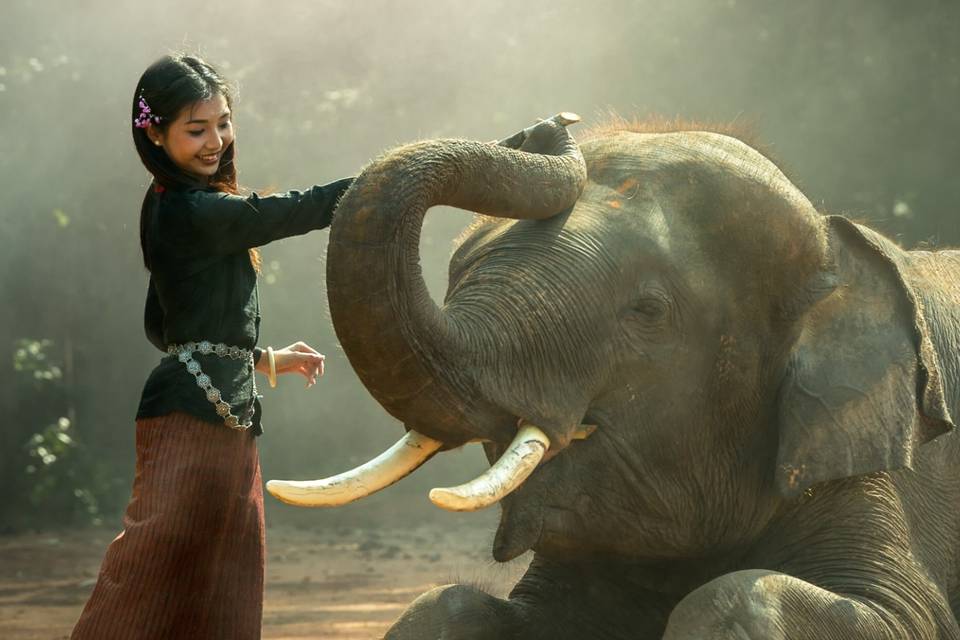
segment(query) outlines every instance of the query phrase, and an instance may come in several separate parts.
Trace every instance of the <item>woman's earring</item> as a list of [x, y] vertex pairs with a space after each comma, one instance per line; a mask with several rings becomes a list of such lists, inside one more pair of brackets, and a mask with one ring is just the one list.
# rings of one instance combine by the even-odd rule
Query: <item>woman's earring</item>
[[161, 144], [162, 143], [158, 140], [155, 140], [154, 143], [156, 146], [160, 146]]

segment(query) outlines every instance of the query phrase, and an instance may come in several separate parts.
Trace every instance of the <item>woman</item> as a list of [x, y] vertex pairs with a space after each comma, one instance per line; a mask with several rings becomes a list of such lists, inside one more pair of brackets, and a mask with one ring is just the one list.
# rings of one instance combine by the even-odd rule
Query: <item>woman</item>
[[328, 227], [337, 201], [352, 179], [266, 197], [238, 195], [230, 87], [211, 66], [191, 55], [162, 57], [143, 73], [134, 95], [131, 127], [137, 152], [153, 179], [141, 207], [140, 238], [145, 266], [150, 273], [145, 312], [146, 337], [166, 354], [145, 383], [136, 419], [136, 476], [122, 531], [108, 547], [97, 582], [71, 637], [75, 639], [154, 638], [260, 638], [264, 568], [264, 527], [261, 479], [255, 436], [263, 433], [254, 370], [262, 372], [274, 386], [278, 374], [299, 373], [311, 387], [323, 372], [323, 356], [301, 341], [279, 350], [256, 348], [260, 319], [256, 277], [260, 259], [256, 247], [278, 239]]

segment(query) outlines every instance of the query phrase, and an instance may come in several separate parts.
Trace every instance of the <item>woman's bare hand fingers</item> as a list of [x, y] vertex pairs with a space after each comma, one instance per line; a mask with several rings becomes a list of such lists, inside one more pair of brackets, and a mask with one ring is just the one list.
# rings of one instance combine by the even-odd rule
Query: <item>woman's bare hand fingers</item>
[[323, 375], [324, 365], [324, 360], [323, 356], [313, 356], [306, 358], [300, 363], [299, 371], [308, 381], [308, 387], [316, 384], [317, 378]]
[[298, 373], [304, 376], [307, 381], [307, 387], [313, 386], [319, 377], [323, 375], [325, 368], [325, 356], [301, 341], [299, 341], [275, 353], [278, 373]]
[[286, 349], [291, 351], [303, 353], [309, 353], [319, 355], [317, 351], [307, 344], [301, 341], [289, 345]]

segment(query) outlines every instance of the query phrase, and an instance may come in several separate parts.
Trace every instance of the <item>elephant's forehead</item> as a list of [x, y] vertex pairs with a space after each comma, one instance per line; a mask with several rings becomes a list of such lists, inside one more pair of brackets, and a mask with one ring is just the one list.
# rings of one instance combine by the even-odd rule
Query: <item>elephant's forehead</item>
[[646, 133], [618, 132], [584, 142], [581, 147], [587, 165], [588, 179], [594, 201], [604, 203], [609, 207], [647, 213], [642, 219], [655, 224], [658, 219], [657, 212], [666, 213], [658, 218], [675, 227], [685, 218], [690, 226], [707, 232], [730, 233], [733, 228], [748, 230], [759, 222], [765, 225], [780, 223], [789, 225], [799, 211], [811, 216], [816, 212], [806, 198], [769, 159], [739, 140], [720, 134], [698, 131], [668, 133]]
[[770, 185], [782, 182], [789, 184], [785, 177], [769, 159], [736, 138], [715, 133], [700, 131], [688, 131], [665, 133], [637, 133], [624, 131], [589, 140], [581, 145], [590, 180], [618, 189], [629, 180], [685, 179], [691, 188], [708, 185], [715, 186], [719, 180], [730, 184], [743, 183]]
[[611, 250], [621, 244], [626, 251], [635, 251], [641, 243], [649, 250], [654, 250], [658, 253], [669, 254], [672, 248], [673, 226], [679, 223], [676, 217], [671, 218], [668, 211], [652, 191], [650, 187], [639, 180], [628, 176], [615, 186], [589, 181], [580, 199], [566, 225], [567, 230], [587, 234], [599, 234], [606, 238]]

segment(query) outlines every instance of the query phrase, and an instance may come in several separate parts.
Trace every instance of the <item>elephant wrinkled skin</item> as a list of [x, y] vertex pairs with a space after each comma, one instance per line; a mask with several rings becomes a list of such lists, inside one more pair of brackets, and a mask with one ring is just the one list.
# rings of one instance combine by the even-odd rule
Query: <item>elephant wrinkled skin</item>
[[[387, 633], [388, 639], [837, 639], [960, 639], [957, 622], [960, 461], [952, 418], [960, 409], [960, 251], [906, 251], [864, 225], [819, 213], [771, 161], [735, 137], [702, 130], [655, 132], [612, 126], [590, 132], [576, 150], [562, 127], [544, 125], [540, 141], [519, 150], [452, 139], [417, 143], [392, 151], [366, 168], [340, 204], [331, 232], [328, 267], [331, 313], [345, 351], [370, 392], [405, 425], [450, 447], [481, 439], [492, 463], [502, 454], [521, 421], [539, 426], [552, 443], [546, 459], [521, 486], [501, 501], [502, 515], [492, 554], [502, 562], [534, 549], [532, 565], [505, 601], [464, 585], [441, 587], [419, 597]], [[424, 211], [439, 203], [479, 212], [451, 259], [449, 289], [442, 306], [430, 300], [419, 271], [418, 240]], [[598, 425], [589, 439], [572, 437], [581, 424]]]

